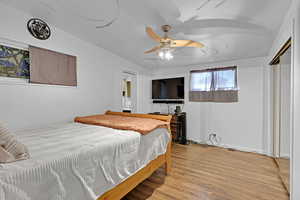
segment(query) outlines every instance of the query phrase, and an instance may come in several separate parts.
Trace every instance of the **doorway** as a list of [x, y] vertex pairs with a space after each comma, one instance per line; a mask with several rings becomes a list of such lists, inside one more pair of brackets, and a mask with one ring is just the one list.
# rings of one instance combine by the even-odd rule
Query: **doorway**
[[124, 71], [122, 74], [122, 89], [121, 93], [122, 97], [122, 111], [125, 112], [136, 112], [137, 108], [137, 77], [136, 73]]

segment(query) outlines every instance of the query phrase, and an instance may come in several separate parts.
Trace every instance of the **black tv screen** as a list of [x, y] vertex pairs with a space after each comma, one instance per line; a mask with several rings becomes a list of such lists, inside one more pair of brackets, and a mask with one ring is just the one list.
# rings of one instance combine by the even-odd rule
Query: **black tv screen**
[[152, 80], [152, 99], [184, 99], [184, 77], [181, 77], [179, 78], [162, 79], [158, 80]]

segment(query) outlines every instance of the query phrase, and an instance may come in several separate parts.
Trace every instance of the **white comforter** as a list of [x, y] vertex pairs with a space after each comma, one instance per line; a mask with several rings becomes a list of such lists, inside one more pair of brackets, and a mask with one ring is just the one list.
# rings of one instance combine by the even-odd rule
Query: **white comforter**
[[104, 127], [80, 124], [78, 123], [71, 123], [60, 125], [53, 125], [46, 128], [36, 130], [24, 131], [17, 133], [20, 140], [27, 145], [31, 154], [31, 159], [8, 164], [4, 164], [0, 165], [0, 200], [94, 200], [101, 195], [138, 171], [151, 161], [160, 155], [166, 152], [167, 144], [170, 139], [169, 135], [165, 129], [157, 129], [149, 134], [143, 136], [135, 131], [122, 131]]

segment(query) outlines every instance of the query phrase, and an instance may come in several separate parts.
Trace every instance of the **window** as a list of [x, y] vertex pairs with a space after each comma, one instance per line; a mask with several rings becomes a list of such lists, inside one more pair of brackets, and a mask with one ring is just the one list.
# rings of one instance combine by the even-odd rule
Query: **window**
[[201, 72], [197, 73], [191, 73], [191, 90], [194, 91], [209, 91], [211, 90], [212, 82], [212, 77], [213, 77], [211, 72]]
[[237, 102], [237, 95], [238, 91], [237, 80], [237, 67], [227, 67], [223, 68], [220, 68], [201, 70], [190, 71], [190, 101], [211, 102]]
[[232, 68], [230, 69], [226, 69], [216, 70], [212, 72], [213, 74], [214, 80], [214, 89], [217, 90], [237, 90], [237, 85], [236, 72], [237, 72], [236, 68]]

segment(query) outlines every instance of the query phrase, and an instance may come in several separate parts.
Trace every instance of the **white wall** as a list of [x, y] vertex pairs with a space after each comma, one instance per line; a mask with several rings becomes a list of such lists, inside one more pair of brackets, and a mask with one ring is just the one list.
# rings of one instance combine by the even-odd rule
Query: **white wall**
[[300, 2], [297, 1], [295, 16], [293, 20], [293, 45], [294, 43], [292, 56], [293, 58], [293, 66], [292, 70], [293, 74], [293, 94], [294, 94], [292, 103], [294, 112], [292, 114], [293, 122], [292, 140], [291, 138], [292, 147], [291, 154], [292, 158], [291, 169], [292, 173], [291, 188], [291, 199], [296, 200], [300, 199], [300, 155], [300, 107]]
[[285, 43], [292, 35], [292, 19], [294, 18], [296, 9], [296, 5], [295, 5], [298, 0], [293, 0], [289, 9], [281, 26], [275, 39], [274, 39], [272, 47], [270, 48], [268, 61], [271, 61], [272, 59], [280, 49]]
[[138, 112], [146, 113], [150, 113], [152, 111], [150, 102], [151, 96], [151, 92], [149, 92], [149, 88], [151, 88], [151, 81], [150, 81], [152, 76], [149, 74], [145, 73], [139, 76], [138, 77], [138, 84], [139, 82], [138, 89]]
[[299, 191], [300, 183], [300, 147], [299, 143], [300, 139], [300, 135], [298, 134], [300, 131], [300, 104], [299, 106], [300, 98], [300, 55], [300, 25], [300, 0], [293, 0], [289, 10], [274, 42], [269, 54], [269, 61], [277, 53], [282, 46], [288, 39], [288, 38], [292, 37], [292, 81], [292, 101], [291, 103], [293, 112], [291, 114], [292, 133], [290, 142], [291, 144], [291, 162], [290, 169], [291, 177], [290, 181], [291, 185], [291, 199], [296, 200], [300, 199], [300, 189]]
[[[215, 63], [207, 65], [194, 66], [190, 67], [172, 68], [174, 69], [169, 68], [158, 70], [154, 72], [152, 79], [185, 76], [185, 104], [183, 110], [187, 112], [187, 138], [200, 142], [207, 140], [209, 133], [215, 133], [222, 138], [222, 146], [234, 148], [247, 151], [255, 151], [261, 153], [266, 153], [268, 149], [267, 137], [264, 133], [264, 126], [265, 116], [263, 107], [265, 103], [264, 97], [265, 85], [266, 64], [266, 58], [255, 58], [253, 59], [239, 60], [221, 63]], [[189, 80], [189, 71], [193, 69], [197, 69], [222, 66], [232, 66], [234, 65], [238, 66], [239, 99], [239, 103], [215, 103], [189, 102], [188, 98]], [[167, 111], [167, 105], [162, 105], [152, 104], [152, 111]]]
[[[27, 21], [32, 17], [24, 13], [0, 4], [0, 22], [1, 26], [0, 37], [0, 41], [7, 41], [11, 43], [23, 45], [29, 44], [44, 48], [77, 56], [78, 83], [78, 87], [71, 87], [40, 85], [36, 85], [25, 83], [16, 84], [15, 82], [11, 83], [0, 77], [0, 121], [4, 121], [11, 129], [19, 129], [40, 126], [47, 124], [72, 120], [74, 116], [91, 114], [103, 112], [108, 109], [120, 110], [121, 106], [121, 88], [119, 88], [121, 82], [120, 78], [123, 70], [127, 70], [136, 72], [143, 78], [143, 70], [138, 66], [126, 60], [103, 49], [83, 41], [51, 25], [52, 33], [50, 39], [43, 41], [35, 39], [29, 34], [26, 28]], [[14, 40], [14, 42], [8, 40]]]

